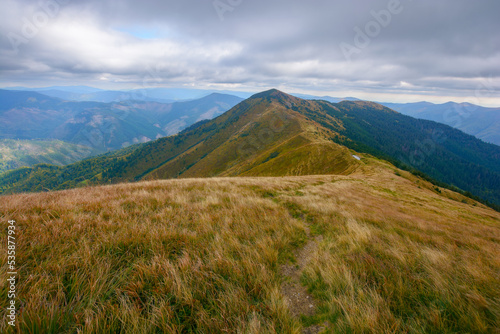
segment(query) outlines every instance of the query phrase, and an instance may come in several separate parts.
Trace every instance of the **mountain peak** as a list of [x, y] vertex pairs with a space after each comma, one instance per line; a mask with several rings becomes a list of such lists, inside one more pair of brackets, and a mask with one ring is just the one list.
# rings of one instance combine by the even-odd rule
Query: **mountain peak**
[[275, 100], [284, 101], [296, 100], [299, 99], [295, 97], [276, 89], [271, 89], [266, 91], [255, 94], [250, 98], [252, 98], [277, 99]]

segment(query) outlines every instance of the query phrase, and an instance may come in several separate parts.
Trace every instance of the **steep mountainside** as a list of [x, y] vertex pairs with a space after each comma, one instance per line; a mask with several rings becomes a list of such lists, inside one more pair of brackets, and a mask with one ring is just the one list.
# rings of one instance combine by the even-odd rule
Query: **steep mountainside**
[[0, 179], [3, 189], [10, 191], [21, 191], [32, 190], [43, 177], [45, 187], [51, 189], [65, 188], [81, 184], [114, 182], [161, 178], [221, 176], [265, 176], [327, 174], [347, 174], [356, 169], [360, 162], [354, 158], [348, 148], [386, 158], [398, 164], [411, 166], [426, 173], [440, 181], [452, 184], [495, 203], [500, 203], [500, 148], [480, 141], [459, 131], [438, 123], [410, 118], [377, 104], [359, 101], [346, 101], [335, 104], [324, 101], [309, 101], [300, 99], [275, 90], [254, 95], [215, 119], [198, 123], [176, 135], [139, 146], [135, 149], [104, 156], [62, 168], [43, 166], [10, 173]]

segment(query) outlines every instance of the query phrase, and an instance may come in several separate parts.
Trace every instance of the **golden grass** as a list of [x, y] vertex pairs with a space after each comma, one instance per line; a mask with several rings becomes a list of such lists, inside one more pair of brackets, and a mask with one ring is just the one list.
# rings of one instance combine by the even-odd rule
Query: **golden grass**
[[[477, 203], [463, 204], [460, 195], [449, 193], [446, 197], [434, 192], [430, 185], [402, 171], [400, 178], [388, 167], [373, 161], [350, 176], [315, 176], [264, 178], [225, 178], [155, 181], [36, 194], [24, 194], [1, 197], [0, 212], [2, 220], [16, 219], [19, 230], [17, 261], [19, 265], [18, 301], [21, 305], [18, 333], [299, 333], [302, 326], [327, 322], [331, 333], [447, 333], [456, 332], [493, 333], [500, 328], [500, 214]], [[305, 244], [307, 225], [313, 234], [323, 236], [303, 271], [302, 282], [318, 300], [318, 312], [312, 317], [294, 318], [281, 292], [280, 264], [293, 260], [293, 250]], [[0, 276], [0, 312], [5, 320], [7, 285], [4, 266]], [[6, 252], [0, 252], [2, 263], [6, 263]], [[4, 320], [0, 331], [9, 332]], [[7, 231], [1, 230], [3, 241]]]

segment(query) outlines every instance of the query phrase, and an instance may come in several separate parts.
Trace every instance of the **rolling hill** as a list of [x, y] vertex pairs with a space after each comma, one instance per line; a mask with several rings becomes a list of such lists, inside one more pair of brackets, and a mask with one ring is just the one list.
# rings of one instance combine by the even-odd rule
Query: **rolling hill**
[[399, 166], [419, 170], [442, 182], [453, 185], [494, 203], [500, 203], [500, 147], [483, 142], [448, 126], [433, 122], [411, 118], [375, 103], [359, 101], [344, 101], [336, 104], [325, 101], [309, 101], [300, 99], [275, 90], [271, 90], [253, 96], [213, 120], [199, 122], [176, 135], [138, 146], [134, 149], [103, 156], [61, 168], [44, 165], [9, 173], [0, 178], [0, 185], [3, 191], [28, 191], [36, 189], [41, 181], [46, 189], [60, 189], [81, 185], [163, 178], [229, 176], [275, 176], [329, 174], [349, 174], [361, 163], [353, 157], [350, 149], [388, 159]]

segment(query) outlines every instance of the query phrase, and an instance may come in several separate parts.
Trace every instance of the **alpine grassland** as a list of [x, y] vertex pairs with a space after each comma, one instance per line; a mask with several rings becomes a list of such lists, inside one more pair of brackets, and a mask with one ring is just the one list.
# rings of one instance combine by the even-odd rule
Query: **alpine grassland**
[[[5, 320], [0, 323], [2, 333], [367, 333], [500, 333], [500, 213], [457, 193], [433, 185], [407, 172], [367, 155], [362, 155], [362, 161], [350, 175], [330, 175], [263, 177], [226, 177], [161, 180], [83, 188], [53, 192], [0, 196], [1, 223], [16, 220], [17, 309], [16, 327], [9, 326]], [[0, 311], [2, 319], [7, 319], [7, 266], [2, 266], [0, 277]], [[1, 228], [2, 245], [6, 246], [7, 228]], [[1, 251], [2, 264], [7, 263], [7, 252]], [[305, 301], [310, 310], [303, 312], [301, 302]], [[302, 289], [302, 294], [289, 295]]]

